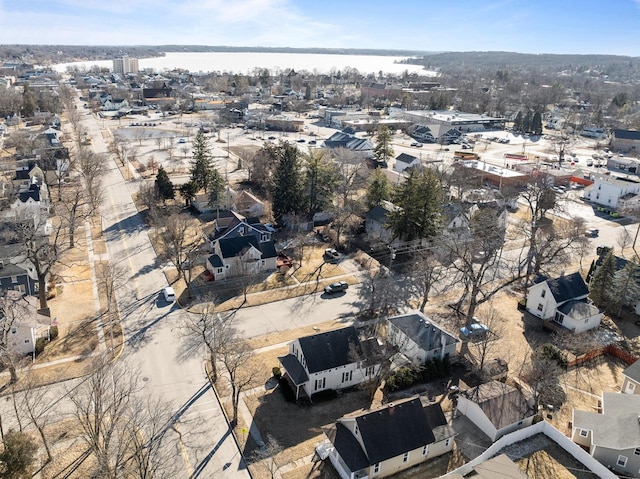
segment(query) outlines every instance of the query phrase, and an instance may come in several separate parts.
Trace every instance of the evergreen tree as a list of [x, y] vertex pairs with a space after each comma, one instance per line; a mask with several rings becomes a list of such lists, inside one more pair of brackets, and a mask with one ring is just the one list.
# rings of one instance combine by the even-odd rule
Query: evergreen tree
[[29, 117], [32, 116], [37, 108], [37, 102], [36, 97], [34, 91], [30, 88], [28, 84], [25, 84], [23, 88], [22, 107], [22, 112], [25, 117]]
[[392, 189], [388, 178], [382, 169], [375, 169], [369, 180], [366, 193], [366, 205], [369, 210], [382, 203], [383, 200], [390, 200]]
[[516, 116], [515, 121], [514, 119], [513, 130], [516, 132], [522, 132], [523, 130], [523, 116], [521, 111], [519, 111]]
[[532, 119], [531, 111], [527, 111], [522, 121], [522, 131], [525, 133], [531, 133]]
[[611, 305], [616, 307], [616, 315], [619, 317], [623, 306], [634, 306], [640, 299], [640, 288], [639, 284], [640, 276], [640, 269], [637, 263], [633, 261], [629, 261], [623, 268], [615, 273], [611, 291], [616, 293], [611, 295]]
[[181, 185], [179, 190], [181, 195], [185, 201], [186, 206], [190, 206], [195, 198], [198, 191], [198, 186], [192, 181], [190, 181], [182, 185]]
[[174, 199], [175, 195], [173, 184], [170, 180], [166, 171], [162, 166], [160, 166], [157, 173], [155, 183], [156, 189], [160, 198], [164, 201], [168, 199]]
[[392, 136], [390, 130], [385, 126], [381, 126], [383, 127], [379, 127], [376, 133], [376, 144], [374, 148], [374, 156], [376, 161], [380, 164], [386, 163], [389, 158], [393, 156], [394, 153], [392, 145]]
[[319, 211], [323, 211], [326, 207], [332, 204], [333, 195], [339, 179], [337, 168], [335, 163], [327, 160], [322, 150], [310, 150], [306, 157], [305, 182], [305, 187], [308, 194], [308, 211], [310, 216]]
[[280, 154], [274, 175], [273, 182], [271, 189], [273, 214], [277, 222], [281, 222], [284, 215], [291, 213], [297, 214], [301, 212], [305, 211], [305, 201], [303, 175], [297, 147], [286, 142], [280, 149]]
[[421, 170], [411, 169], [409, 176], [403, 184], [397, 186], [392, 195], [392, 201], [399, 209], [391, 213], [389, 221], [394, 238], [401, 238], [408, 241], [433, 237], [440, 231], [442, 221], [441, 214], [443, 202], [443, 191], [441, 181], [434, 170], [427, 168]]
[[211, 173], [208, 186], [209, 196], [209, 204], [213, 206], [222, 206], [225, 201], [224, 189], [225, 183], [224, 179], [220, 173], [218, 172], [217, 168], [213, 167]]
[[202, 189], [207, 191], [214, 175], [214, 167], [212, 163], [212, 159], [208, 144], [208, 140], [202, 131], [199, 131], [196, 136], [193, 142], [193, 159], [191, 162], [191, 168], [190, 172], [191, 176], [191, 181], [194, 182], [198, 189], [198, 191]]
[[593, 275], [589, 286], [590, 292], [590, 296], [596, 305], [603, 307], [606, 307], [607, 303], [611, 300], [613, 290], [612, 286], [616, 271], [615, 257], [614, 257], [612, 252], [610, 251], [605, 257]]
[[38, 448], [34, 440], [29, 434], [19, 431], [9, 430], [4, 436], [3, 449], [0, 453], [0, 477], [8, 479], [31, 479], [32, 475], [32, 471]]
[[535, 111], [531, 121], [531, 132], [535, 135], [541, 135], [542, 133], [542, 116], [540, 112], [539, 111]]

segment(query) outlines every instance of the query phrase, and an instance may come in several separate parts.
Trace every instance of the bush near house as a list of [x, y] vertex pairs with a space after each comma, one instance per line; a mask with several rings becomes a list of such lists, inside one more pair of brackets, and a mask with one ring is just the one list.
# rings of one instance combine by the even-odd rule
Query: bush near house
[[441, 359], [428, 360], [424, 365], [407, 367], [401, 368], [396, 371], [386, 380], [385, 387], [387, 391], [392, 392], [407, 388], [419, 383], [429, 382], [436, 379], [440, 379], [449, 376], [451, 372], [451, 365], [448, 358]]
[[540, 354], [550, 359], [555, 360], [560, 367], [566, 370], [568, 366], [568, 360], [566, 356], [559, 348], [554, 345], [549, 343], [544, 343], [539, 349]]

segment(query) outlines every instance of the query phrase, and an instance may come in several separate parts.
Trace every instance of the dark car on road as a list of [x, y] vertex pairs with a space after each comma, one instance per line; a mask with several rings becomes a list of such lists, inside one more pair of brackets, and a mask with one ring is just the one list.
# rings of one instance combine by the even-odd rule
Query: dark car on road
[[329, 295], [344, 291], [348, 289], [348, 283], [347, 283], [343, 281], [339, 281], [341, 282], [336, 282], [329, 285], [324, 288], [324, 292]]

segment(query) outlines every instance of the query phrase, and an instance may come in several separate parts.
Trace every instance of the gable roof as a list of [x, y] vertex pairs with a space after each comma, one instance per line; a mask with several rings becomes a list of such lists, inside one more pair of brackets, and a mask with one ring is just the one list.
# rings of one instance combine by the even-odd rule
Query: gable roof
[[352, 325], [348, 327], [303, 337], [298, 339], [309, 372], [314, 373], [341, 366], [355, 362], [350, 356], [350, 349], [352, 345], [356, 346], [360, 343], [356, 330]]
[[428, 415], [437, 419], [445, 417], [438, 403], [427, 407], [433, 410], [426, 414], [419, 397], [404, 402], [396, 403], [390, 403], [381, 409], [356, 417], [356, 421], [362, 438], [364, 449], [370, 464], [375, 464], [436, 441], [432, 429], [436, 426], [429, 424]]
[[507, 384], [497, 381], [492, 381], [464, 391], [461, 393], [464, 397], [478, 405], [493, 425], [498, 430], [532, 415], [533, 411], [523, 393], [519, 390]]
[[228, 238], [223, 238], [219, 239], [220, 250], [223, 258], [229, 258], [237, 256], [245, 251], [252, 246], [262, 253], [261, 258], [263, 259], [275, 257], [277, 255], [273, 241], [264, 242], [260, 243], [255, 235], [251, 235], [249, 236], [243, 236]]
[[400, 153], [396, 158], [396, 161], [404, 163], [409, 164], [413, 163], [415, 161], [419, 161], [419, 158], [415, 157], [415, 156], [404, 153]]
[[388, 321], [403, 332], [425, 351], [430, 351], [442, 347], [443, 341], [445, 346], [460, 342], [459, 340], [442, 329], [419, 312], [390, 317]]
[[592, 443], [595, 445], [618, 450], [640, 447], [640, 424], [638, 420], [638, 410], [640, 410], [640, 395], [606, 392], [602, 393], [602, 413], [573, 410], [573, 424], [575, 428], [583, 429], [592, 431]]
[[567, 276], [562, 276], [558, 278], [550, 280], [547, 280], [547, 284], [557, 303], [562, 303], [569, 300], [579, 298], [588, 295], [589, 291], [587, 286], [579, 272], [576, 272]]
[[640, 360], [636, 360], [636, 361], [623, 370], [622, 373], [629, 378], [637, 382], [640, 382]]

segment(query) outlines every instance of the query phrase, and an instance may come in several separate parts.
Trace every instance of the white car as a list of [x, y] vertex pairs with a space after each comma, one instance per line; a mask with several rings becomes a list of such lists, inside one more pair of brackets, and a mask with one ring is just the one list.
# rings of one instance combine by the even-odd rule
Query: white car
[[176, 300], [174, 288], [170, 287], [165, 287], [163, 290], [163, 295], [166, 302], [172, 303]]

